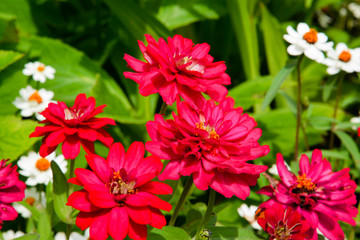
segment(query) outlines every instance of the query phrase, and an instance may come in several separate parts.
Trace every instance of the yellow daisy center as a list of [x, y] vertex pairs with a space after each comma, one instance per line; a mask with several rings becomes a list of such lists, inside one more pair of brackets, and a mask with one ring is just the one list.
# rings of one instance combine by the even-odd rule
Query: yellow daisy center
[[45, 69], [45, 65], [41, 64], [37, 67], [37, 69], [39, 72], [43, 72]]
[[36, 198], [31, 197], [27, 197], [25, 200], [25, 202], [29, 204], [31, 206], [33, 206], [36, 200], [34, 199]]
[[37, 90], [27, 99], [30, 101], [35, 101], [40, 104], [43, 101]]
[[343, 61], [344, 62], [349, 62], [351, 59], [351, 55], [349, 51], [345, 50], [344, 51], [343, 50], [339, 56], [339, 60]]

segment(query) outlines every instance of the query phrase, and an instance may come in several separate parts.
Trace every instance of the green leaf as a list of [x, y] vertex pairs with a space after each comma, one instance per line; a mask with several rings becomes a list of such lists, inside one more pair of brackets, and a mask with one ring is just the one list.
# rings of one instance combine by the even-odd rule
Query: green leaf
[[48, 215], [45, 210], [40, 214], [40, 216], [37, 229], [39, 234], [40, 234], [40, 240], [49, 240], [53, 238], [52, 233], [50, 220]]
[[31, 213], [31, 217], [33, 217], [37, 222], [39, 219], [40, 213], [38, 209], [36, 207], [29, 205], [26, 201], [22, 201], [20, 202], [16, 202], [19, 204], [23, 206], [28, 209]]
[[167, 27], [172, 30], [176, 28], [182, 27], [201, 20], [210, 19], [218, 19], [222, 15], [226, 13], [226, 6], [224, 6], [223, 1], [211, 0], [197, 0], [193, 1], [173, 0], [166, 0], [162, 2], [156, 17]]
[[[52, 161], [51, 163], [51, 167], [53, 174], [53, 196], [54, 208], [57, 215], [60, 219], [62, 221], [68, 224], [75, 224], [74, 219], [71, 218], [72, 209], [70, 206], [66, 206], [67, 201], [68, 197], [68, 192], [69, 188], [66, 177], [65, 176], [60, 169], [56, 162]], [[71, 160], [69, 161], [73, 161], [75, 160]]]
[[297, 114], [297, 106], [296, 101], [292, 98], [285, 92], [281, 90], [279, 90], [279, 93], [285, 98], [286, 102], [288, 105], [292, 113], [296, 116]]
[[4, 69], [13, 63], [17, 61], [23, 57], [25, 55], [17, 52], [11, 51], [0, 50], [0, 71]]
[[169, 239], [174, 240], [189, 240], [190, 238], [186, 232], [182, 229], [177, 227], [165, 226], [161, 229], [154, 228], [148, 233], [147, 238], [153, 240], [165, 240]]
[[38, 240], [40, 239], [40, 235], [35, 233], [31, 233], [33, 234], [27, 234], [20, 237], [13, 239], [16, 240]]
[[34, 121], [30, 120], [23, 120], [14, 116], [2, 116], [0, 119], [0, 153], [3, 158], [9, 158], [10, 162], [14, 161], [34, 144], [37, 139], [29, 138], [30, 133], [34, 131], [35, 127], [38, 124]]
[[283, 31], [278, 21], [268, 10], [264, 4], [260, 4], [261, 16], [261, 20], [260, 25], [262, 30], [264, 41], [268, 68], [271, 75], [274, 75], [280, 71], [282, 67], [286, 64], [288, 57], [285, 45], [283, 38]]
[[345, 147], [349, 152], [352, 157], [357, 168], [360, 170], [360, 155], [359, 150], [357, 145], [351, 137], [346, 133], [342, 131], [335, 131], [335, 133]]
[[253, 81], [246, 81], [236, 86], [229, 91], [229, 95], [234, 98], [235, 102], [235, 106], [239, 106], [246, 110], [258, 103], [261, 102], [266, 92], [269, 88], [270, 87], [272, 82], [273, 76], [262, 76], [252, 80]]
[[147, 11], [138, 5], [135, 1], [125, 0], [120, 1], [116, 0], [104, 0], [105, 4], [107, 4], [110, 9], [114, 14], [122, 23], [123, 27], [136, 39], [143, 39], [145, 33], [151, 34], [154, 38], [161, 37], [166, 38], [173, 35], [171, 31], [168, 29]]
[[254, 231], [249, 230], [245, 228], [227, 227], [209, 227], [210, 232], [211, 230], [211, 235], [210, 239], [229, 240], [252, 240], [263, 239], [255, 235]]
[[0, 12], [0, 43], [16, 43], [18, 40], [18, 32], [16, 26], [16, 16], [5, 13]]
[[253, 4], [257, 1], [232, 0], [227, 0], [228, 10], [229, 11], [238, 45], [239, 53], [241, 57], [243, 68], [247, 79], [254, 79], [260, 75], [258, 46], [258, 42], [256, 28], [256, 18], [253, 16], [249, 5]]
[[333, 77], [331, 77], [326, 81], [324, 86], [323, 87], [323, 91], [322, 98], [325, 103], [329, 98], [331, 94], [331, 92], [335, 89], [337, 89], [334, 86], [337, 81], [337, 79], [339, 78], [331, 76]]
[[270, 88], [266, 94], [264, 101], [263, 101], [261, 109], [263, 110], [268, 106], [269, 106], [272, 100], [273, 100], [277, 93], [280, 87], [283, 82], [289, 75], [292, 72], [296, 65], [298, 61], [298, 59], [293, 61], [292, 61], [285, 66], [285, 67], [281, 69], [275, 77]]
[[[347, 160], [349, 159], [349, 155], [347, 151], [341, 151], [331, 150], [327, 150], [321, 149], [321, 150], [323, 157], [327, 158], [331, 158], [338, 159]], [[305, 152], [302, 154], [308, 155], [306, 156], [311, 157], [313, 151], [308, 151], [310, 152]]]

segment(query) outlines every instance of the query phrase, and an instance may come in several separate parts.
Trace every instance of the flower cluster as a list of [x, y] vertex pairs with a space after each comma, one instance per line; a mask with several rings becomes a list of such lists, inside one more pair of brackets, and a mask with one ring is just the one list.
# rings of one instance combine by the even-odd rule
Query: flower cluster
[[354, 218], [359, 211], [353, 206], [356, 202], [356, 198], [355, 194], [356, 185], [354, 181], [350, 180], [349, 167], [337, 172], [333, 172], [330, 164], [327, 160], [322, 158], [322, 154], [320, 150], [313, 150], [311, 164], [307, 155], [302, 155], [299, 164], [300, 169], [297, 175], [289, 171], [285, 166], [284, 160], [281, 154], [277, 154], [277, 167], [281, 181], [275, 186], [268, 186], [261, 189], [258, 193], [270, 196], [269, 200], [260, 205], [260, 208], [271, 208], [275, 203], [279, 203], [286, 207], [291, 207], [301, 215], [310, 224], [309, 239], [317, 239], [316, 229], [318, 228], [328, 239], [344, 239], [344, 234], [338, 222], [340, 220], [348, 223], [352, 225], [356, 224]]

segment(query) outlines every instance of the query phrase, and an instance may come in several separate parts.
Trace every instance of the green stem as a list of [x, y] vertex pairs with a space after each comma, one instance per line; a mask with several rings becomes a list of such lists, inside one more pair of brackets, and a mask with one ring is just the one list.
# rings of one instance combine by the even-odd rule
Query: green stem
[[[334, 108], [333, 119], [336, 120], [338, 109], [339, 104], [341, 96], [342, 87], [343, 83], [344, 76], [341, 72], [338, 77], [339, 77], [339, 82], [337, 90], [336, 100]], [[332, 122], [331, 127], [330, 140], [329, 144], [329, 148], [330, 150], [333, 148], [334, 144], [334, 133], [336, 125], [336, 123], [334, 122]]]
[[66, 235], [65, 233], [66, 237], [66, 240], [69, 240], [70, 238], [71, 231], [72, 229], [72, 225], [71, 224], [67, 224], [66, 227]]
[[177, 203], [172, 216], [168, 224], [170, 226], [174, 226], [175, 222], [179, 212], [182, 207], [191, 188], [193, 184], [193, 179], [190, 175], [183, 189], [183, 191], [180, 197], [178, 202]]
[[167, 106], [167, 105], [163, 100], [162, 104], [159, 114], [164, 115], [165, 115]]
[[[76, 159], [69, 160], [70, 162], [69, 179], [73, 177], [74, 176], [75, 160]], [[73, 191], [73, 184], [69, 184], [68, 193], [68, 197]]]
[[207, 209], [202, 222], [197, 231], [196, 235], [196, 239], [202, 239], [202, 237], [200, 235], [203, 230], [203, 229], [209, 221], [212, 215], [212, 212], [214, 205], [216, 197], [216, 191], [210, 188], [210, 192], [209, 197]]
[[295, 146], [294, 155], [295, 161], [297, 160], [298, 156], [299, 135], [299, 132], [301, 124], [301, 76], [300, 69], [301, 63], [304, 57], [304, 55], [301, 55], [297, 64], [297, 81], [298, 85], [297, 98], [297, 106], [296, 129]]

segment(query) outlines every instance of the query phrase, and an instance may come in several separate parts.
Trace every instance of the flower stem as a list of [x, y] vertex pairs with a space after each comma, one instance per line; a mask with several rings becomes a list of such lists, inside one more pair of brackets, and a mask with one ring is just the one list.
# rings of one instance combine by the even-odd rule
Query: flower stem
[[66, 227], [66, 235], [65, 233], [66, 237], [66, 240], [69, 240], [70, 238], [71, 231], [72, 229], [72, 225], [71, 224], [67, 224]]
[[297, 160], [298, 156], [299, 135], [299, 133], [301, 122], [301, 76], [300, 69], [301, 63], [304, 57], [304, 55], [301, 55], [297, 64], [297, 81], [298, 85], [297, 98], [297, 114], [296, 129], [295, 146], [294, 155], [295, 161]]
[[193, 179], [191, 174], [188, 179], [183, 189], [183, 191], [180, 197], [178, 202], [177, 203], [172, 216], [168, 224], [170, 226], [174, 226], [175, 222], [179, 212], [183, 205], [189, 192], [193, 185]]
[[163, 106], [161, 106], [159, 114], [164, 115], [165, 115], [167, 106], [167, 105], [163, 100], [162, 105]]
[[[339, 74], [338, 79], [339, 77], [339, 83], [338, 85], [336, 99], [334, 108], [333, 119], [336, 120], [338, 109], [339, 103], [340, 101], [342, 88], [344, 76], [343, 74]], [[334, 144], [334, 136], [335, 126], [336, 126], [335, 122], [332, 122], [331, 127], [330, 140], [329, 144], [329, 148], [330, 150], [333, 148]]]
[[[70, 162], [69, 179], [73, 177], [74, 176], [75, 160], [76, 159], [69, 160]], [[69, 184], [68, 193], [68, 197], [73, 191], [73, 184]]]
[[207, 209], [202, 222], [197, 231], [196, 235], [196, 239], [202, 239], [200, 235], [200, 234], [205, 226], [209, 221], [212, 215], [212, 212], [214, 205], [216, 197], [216, 191], [210, 188], [210, 192], [209, 197]]

